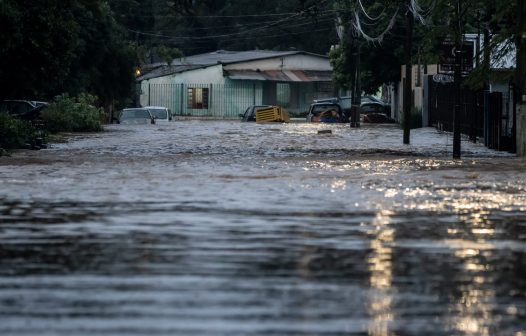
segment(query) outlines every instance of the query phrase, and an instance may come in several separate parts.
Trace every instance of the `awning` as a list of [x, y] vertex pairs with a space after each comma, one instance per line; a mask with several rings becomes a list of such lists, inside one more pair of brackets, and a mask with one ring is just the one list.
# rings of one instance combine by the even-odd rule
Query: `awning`
[[251, 80], [268, 81], [291, 82], [330, 82], [332, 79], [332, 71], [301, 70], [285, 70], [281, 71], [277, 70], [267, 70], [263, 71], [253, 70], [225, 70], [224, 75], [230, 79], [235, 80]]

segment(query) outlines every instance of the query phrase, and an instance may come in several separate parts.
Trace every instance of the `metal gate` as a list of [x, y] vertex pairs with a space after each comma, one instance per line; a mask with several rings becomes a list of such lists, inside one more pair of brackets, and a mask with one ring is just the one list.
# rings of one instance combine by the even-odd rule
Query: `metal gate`
[[[513, 150], [514, 146], [513, 129], [513, 112], [514, 114], [512, 94], [507, 93], [469, 90], [464, 88], [460, 92], [462, 104], [459, 118], [461, 133], [468, 136], [473, 142], [482, 137], [486, 146], [493, 149], [500, 150]], [[433, 80], [433, 76], [428, 76], [428, 83], [429, 93], [428, 97], [429, 119], [429, 124], [445, 131], [453, 132], [453, 114], [455, 103], [456, 92], [453, 83], [438, 83]]]

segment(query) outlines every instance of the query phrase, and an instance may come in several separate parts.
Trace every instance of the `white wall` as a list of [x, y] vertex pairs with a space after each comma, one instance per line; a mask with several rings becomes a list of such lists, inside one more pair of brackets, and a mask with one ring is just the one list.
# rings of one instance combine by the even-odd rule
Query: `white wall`
[[[141, 81], [140, 105], [144, 106], [148, 105], [148, 90], [149, 84], [225, 84], [225, 79], [223, 76], [222, 65], [215, 65], [207, 68], [197, 69], [189, 71]], [[150, 97], [150, 104], [152, 104], [152, 97]]]

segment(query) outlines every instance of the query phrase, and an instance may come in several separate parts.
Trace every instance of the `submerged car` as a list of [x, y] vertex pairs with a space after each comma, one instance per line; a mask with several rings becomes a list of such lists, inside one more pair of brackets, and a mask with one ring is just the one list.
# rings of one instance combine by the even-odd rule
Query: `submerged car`
[[170, 111], [168, 108], [160, 106], [145, 106], [144, 108], [149, 110], [149, 111], [153, 117], [156, 121], [160, 121], [167, 122], [172, 120], [172, 116]]
[[119, 117], [118, 122], [124, 124], [155, 124], [155, 119], [148, 108], [127, 108], [122, 110]]
[[395, 123], [396, 121], [392, 118], [383, 113], [368, 113], [370, 114], [366, 114], [362, 115], [362, 121], [365, 123]]
[[34, 101], [26, 100], [4, 100], [0, 102], [0, 112], [7, 113], [14, 117], [19, 119], [30, 120], [35, 120], [40, 119], [40, 114], [43, 109], [48, 106], [47, 102]]
[[272, 107], [272, 105], [252, 105], [247, 108], [244, 113], [239, 115], [242, 121], [247, 122], [252, 121], [256, 122], [256, 111], [259, 109], [263, 109]]
[[336, 103], [328, 102], [320, 102], [311, 104], [306, 120], [308, 122], [336, 123], [343, 123], [348, 122], [349, 118], [349, 114], [345, 113], [340, 104]]
[[390, 106], [382, 103], [376, 102], [362, 102], [360, 106], [360, 114], [365, 115], [365, 114], [376, 113], [390, 114]]

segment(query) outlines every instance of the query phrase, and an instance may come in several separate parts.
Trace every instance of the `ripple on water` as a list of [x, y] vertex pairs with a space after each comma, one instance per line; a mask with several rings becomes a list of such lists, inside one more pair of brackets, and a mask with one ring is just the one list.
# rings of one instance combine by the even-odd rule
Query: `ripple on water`
[[[526, 333], [526, 280], [522, 275], [526, 265], [526, 179], [519, 163], [472, 144], [465, 144], [468, 160], [450, 160], [446, 138], [429, 129], [414, 130], [411, 147], [399, 145], [400, 130], [394, 127], [376, 127], [351, 130], [345, 125], [265, 125], [230, 122], [178, 122], [162, 127], [142, 128], [111, 126], [107, 133], [79, 138], [38, 153], [24, 164], [0, 162], [1, 187], [0, 206], [0, 333], [4, 335], [302, 335], [394, 334], [487, 335]], [[332, 136], [316, 134], [321, 127], [332, 129]]]

